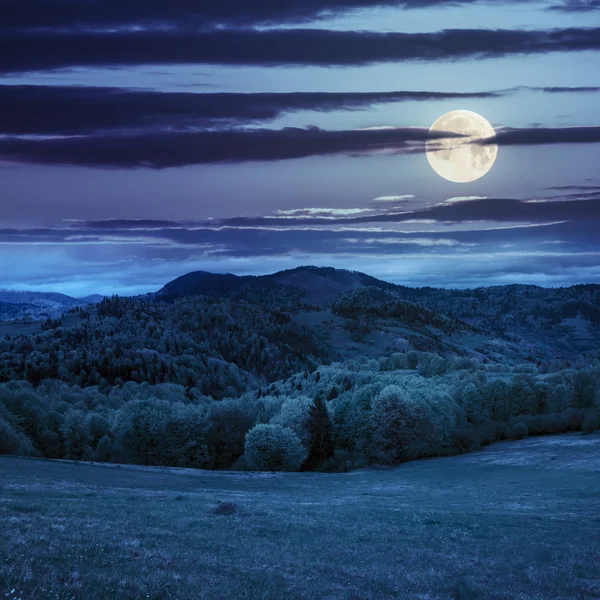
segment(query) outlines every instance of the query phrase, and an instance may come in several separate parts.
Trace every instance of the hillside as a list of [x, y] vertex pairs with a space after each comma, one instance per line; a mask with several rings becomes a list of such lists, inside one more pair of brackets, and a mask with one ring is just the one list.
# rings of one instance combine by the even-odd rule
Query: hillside
[[[520, 325], [524, 335], [493, 333], [483, 319], [475, 320], [472, 314], [493, 315], [497, 306], [486, 299], [496, 294], [510, 294], [504, 288], [471, 292], [409, 290], [351, 272], [308, 268], [252, 279], [202, 274], [182, 279], [195, 281], [191, 289], [178, 283], [180, 294], [106, 298], [87, 311], [75, 306], [66, 318], [4, 331], [0, 341], [0, 452], [59, 458], [90, 458], [106, 461], [216, 469], [247, 468], [246, 434], [262, 426], [273, 427], [296, 449], [294, 455], [299, 461], [310, 444], [309, 414], [314, 401], [329, 415], [331, 437], [326, 456], [312, 465], [332, 471], [464, 452], [495, 441], [525, 435], [595, 429], [600, 405], [600, 361], [591, 352], [584, 356], [567, 337], [553, 338], [548, 315], [534, 308], [539, 302], [566, 307], [564, 315], [587, 327], [589, 344], [599, 343], [592, 309], [568, 316], [568, 290], [523, 290], [534, 295], [530, 302], [513, 297], [513, 316], [531, 313]], [[595, 287], [581, 305], [593, 307]], [[468, 296], [472, 293], [482, 296], [481, 309]], [[284, 465], [294, 471], [301, 465], [295, 461]], [[182, 293], [199, 288], [204, 294]]]
[[[297, 310], [304, 305], [328, 315], [333, 306], [349, 294], [368, 288], [385, 292], [389, 301], [395, 297], [400, 301], [409, 302], [461, 324], [453, 330], [481, 334], [457, 345], [439, 341], [438, 330], [430, 332], [398, 329], [405, 322], [392, 315], [386, 315], [389, 327], [383, 338], [371, 339], [377, 348], [373, 351], [367, 346], [359, 346], [354, 355], [364, 354], [371, 356], [386, 349], [411, 347], [467, 354], [481, 358], [505, 355], [516, 360], [541, 360], [575, 357], [583, 353], [600, 351], [600, 285], [583, 285], [557, 289], [518, 285], [500, 286], [470, 290], [451, 290], [431, 288], [411, 288], [382, 281], [362, 273], [329, 268], [307, 266], [263, 276], [243, 276], [211, 274], [203, 272], [189, 273], [169, 283], [156, 293], [156, 299], [171, 301], [186, 296], [201, 295], [218, 298], [247, 298], [254, 303], [272, 306], [278, 304]], [[354, 298], [355, 309], [350, 316], [355, 323], [353, 329], [367, 334], [373, 331], [373, 319], [366, 325], [368, 315], [375, 316], [369, 295]], [[314, 324], [320, 330], [326, 320], [313, 316], [300, 319], [304, 325]], [[335, 351], [344, 356], [349, 345], [344, 341]], [[416, 344], [407, 342], [404, 334], [414, 337]]]
[[15, 589], [21, 598], [152, 599], [206, 600], [231, 599], [392, 600], [536, 599], [543, 600], [597, 599], [600, 592], [597, 542], [600, 523], [597, 508], [600, 455], [600, 437], [574, 434], [497, 444], [474, 454], [410, 463], [391, 470], [363, 470], [345, 474], [296, 473], [213, 473], [200, 470], [88, 464], [0, 457], [0, 593]]
[[221, 275], [202, 272], [195, 272], [184, 275], [167, 284], [157, 293], [158, 297], [171, 299], [188, 295], [206, 295], [218, 297], [237, 292], [243, 292], [249, 289], [269, 291], [281, 287], [294, 289], [303, 301], [320, 306], [326, 306], [336, 300], [341, 294], [350, 290], [368, 286], [389, 290], [403, 289], [398, 286], [377, 279], [362, 273], [325, 267], [306, 266], [262, 276], [237, 276], [230, 274]]

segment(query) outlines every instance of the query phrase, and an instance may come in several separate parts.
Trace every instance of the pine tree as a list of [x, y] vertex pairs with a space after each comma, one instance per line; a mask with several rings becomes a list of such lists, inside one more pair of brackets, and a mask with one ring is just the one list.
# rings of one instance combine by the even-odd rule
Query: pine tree
[[308, 430], [310, 434], [310, 443], [309, 454], [303, 467], [308, 470], [312, 470], [321, 463], [332, 456], [334, 452], [334, 448], [332, 432], [332, 425], [326, 403], [321, 396], [317, 396], [314, 400], [310, 408], [307, 422]]

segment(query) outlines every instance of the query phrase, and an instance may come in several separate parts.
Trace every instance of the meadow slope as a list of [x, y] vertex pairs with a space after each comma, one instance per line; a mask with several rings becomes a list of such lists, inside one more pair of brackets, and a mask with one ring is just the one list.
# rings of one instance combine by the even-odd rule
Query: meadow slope
[[[0, 593], [1, 598], [104, 599], [287, 599], [556, 600], [600, 598], [600, 433], [589, 435], [572, 434], [499, 443], [471, 454], [412, 462], [393, 469], [356, 471], [344, 474], [211, 472], [185, 469], [106, 465], [9, 457], [0, 457]], [[236, 504], [235, 513], [227, 509], [227, 502]]]

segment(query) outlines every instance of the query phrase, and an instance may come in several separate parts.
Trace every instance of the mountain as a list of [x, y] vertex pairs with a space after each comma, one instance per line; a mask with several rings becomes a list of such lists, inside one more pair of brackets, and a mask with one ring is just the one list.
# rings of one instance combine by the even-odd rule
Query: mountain
[[205, 272], [193, 272], [182, 276], [165, 285], [156, 295], [163, 299], [173, 299], [186, 296], [203, 295], [214, 297], [220, 297], [245, 291], [272, 290], [283, 287], [296, 290], [301, 298], [307, 302], [321, 306], [331, 305], [344, 292], [369, 286], [392, 291], [406, 289], [401, 286], [382, 281], [363, 273], [326, 267], [305, 266], [262, 276], [238, 276], [231, 274], [216, 274]]
[[76, 299], [82, 304], [94, 304], [100, 302], [105, 296], [98, 294], [94, 294], [84, 297]]
[[67, 310], [76, 306], [83, 306], [96, 303], [104, 298], [100, 295], [93, 295], [82, 298], [77, 298], [63, 294], [50, 292], [13, 291], [9, 290], [0, 290], [0, 321], [25, 320], [40, 320], [58, 317]]
[[[242, 276], [196, 272], [181, 276], [163, 287], [154, 297], [160, 300], [173, 300], [187, 296], [242, 299], [272, 307], [279, 305], [289, 309], [310, 308], [327, 314], [343, 299], [343, 305], [352, 304], [351, 315], [344, 309], [344, 315], [359, 324], [354, 329], [366, 332], [370, 326], [365, 323], [378, 315], [392, 323], [394, 314], [408, 314], [390, 307], [376, 309], [379, 304], [407, 302], [452, 320], [457, 331], [468, 326], [486, 337], [470, 344], [489, 349], [494, 347], [503, 354], [512, 343], [524, 357], [555, 357], [574, 356], [584, 352], [600, 351], [600, 285], [579, 285], [566, 288], [545, 288], [529, 285], [512, 285], [464, 290], [438, 289], [429, 287], [412, 288], [379, 280], [363, 273], [324, 267], [306, 266], [262, 276]], [[309, 318], [303, 314], [298, 317], [304, 326], [322, 328], [323, 324], [313, 315]], [[386, 299], [376, 298], [375, 290], [386, 292]], [[407, 338], [400, 333], [390, 338]], [[361, 295], [360, 290], [372, 290]], [[396, 317], [396, 326], [401, 324]]]

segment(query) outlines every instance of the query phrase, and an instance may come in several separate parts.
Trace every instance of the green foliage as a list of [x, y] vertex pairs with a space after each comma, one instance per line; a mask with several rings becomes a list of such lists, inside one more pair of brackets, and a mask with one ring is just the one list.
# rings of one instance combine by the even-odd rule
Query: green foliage
[[317, 396], [310, 407], [308, 418], [307, 427], [310, 439], [308, 448], [309, 452], [303, 468], [313, 470], [320, 464], [333, 456], [334, 450], [334, 445], [332, 433], [332, 425], [330, 415], [326, 404], [321, 396]]
[[528, 426], [524, 423], [520, 422], [512, 426], [511, 435], [513, 438], [518, 440], [526, 438], [529, 434]]
[[587, 434], [592, 433], [600, 428], [599, 418], [597, 414], [593, 412], [588, 412], [585, 416], [582, 423], [581, 429], [582, 433]]
[[0, 415], [0, 455], [7, 454], [27, 456], [35, 455], [35, 451], [31, 442], [23, 433], [14, 427]]
[[89, 459], [91, 456], [91, 450], [92, 436], [90, 432], [90, 418], [84, 411], [76, 409], [70, 409], [66, 414], [61, 428], [61, 432], [63, 436], [66, 458], [77, 460]]
[[211, 407], [208, 425], [206, 449], [207, 453], [206, 464], [212, 464], [210, 468], [219, 469], [229, 469], [243, 455], [246, 433], [253, 427], [253, 420], [250, 415], [234, 405], [225, 403], [223, 404], [216, 404]]
[[431, 428], [431, 424], [428, 420], [424, 407], [405, 394], [403, 389], [395, 385], [390, 385], [383, 389], [373, 402], [371, 414], [371, 423], [372, 431], [370, 453], [375, 461], [385, 464], [396, 464], [408, 458], [410, 446], [419, 440], [425, 438], [427, 431]]
[[169, 303], [136, 298], [114, 298], [104, 299], [98, 306], [97, 314], [71, 328], [46, 326], [39, 334], [0, 341], [0, 381], [25, 380], [37, 386], [47, 379], [55, 379], [81, 387], [98, 386], [104, 389], [130, 381], [149, 384], [174, 383], [189, 387], [198, 387], [203, 394], [219, 398], [229, 395], [238, 395], [261, 380], [273, 381], [316, 366], [316, 358], [323, 356], [323, 352], [313, 339], [294, 324], [289, 316], [279, 310], [249, 303], [240, 299], [219, 301], [201, 297], [182, 299]]
[[332, 313], [347, 318], [350, 322], [350, 327], [364, 334], [374, 327], [374, 319], [394, 319], [413, 326], [432, 326], [448, 334], [458, 331], [475, 331], [475, 328], [465, 322], [460, 321], [435, 313], [421, 305], [400, 299], [396, 294], [373, 286], [367, 286], [346, 292], [333, 304]]
[[472, 424], [468, 423], [456, 428], [452, 434], [452, 440], [455, 447], [461, 452], [469, 452], [480, 446], [480, 438], [479, 434]]
[[146, 465], [187, 466], [211, 468], [212, 464], [207, 445], [209, 424], [206, 407], [186, 405], [157, 399], [139, 399], [130, 402], [117, 412], [114, 429], [117, 443], [131, 462]]
[[251, 469], [265, 471], [294, 471], [298, 470], [306, 458], [307, 452], [296, 435], [291, 429], [271, 424], [258, 424], [246, 434], [245, 451], [246, 462]]
[[94, 454], [94, 460], [100, 462], [110, 462], [114, 458], [115, 454], [115, 448], [113, 443], [109, 436], [105, 435], [100, 439]]

